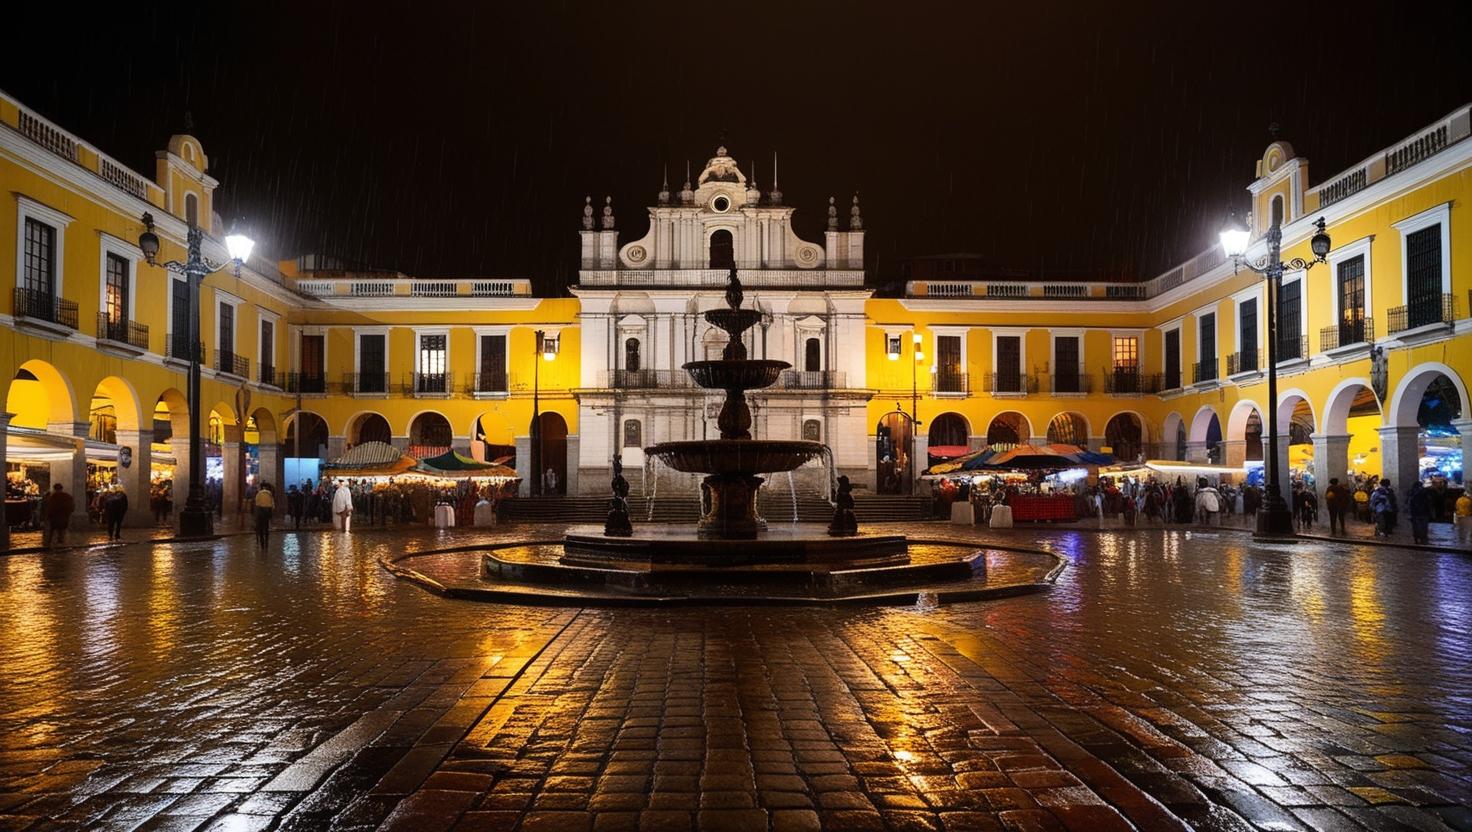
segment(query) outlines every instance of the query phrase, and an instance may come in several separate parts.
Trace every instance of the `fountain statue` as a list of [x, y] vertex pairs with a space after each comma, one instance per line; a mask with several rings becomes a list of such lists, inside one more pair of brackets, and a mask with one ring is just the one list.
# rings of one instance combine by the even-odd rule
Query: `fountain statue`
[[852, 494], [852, 486], [847, 475], [842, 475], [838, 478], [838, 486], [835, 502], [834, 514], [827, 533], [831, 536], [846, 536], [858, 534], [857, 523], [853, 510], [855, 504]]
[[611, 484], [613, 495], [603, 531], [606, 536], [621, 537], [629, 537], [634, 533], [628, 510], [627, 498], [630, 488], [623, 474], [621, 455], [614, 455], [613, 460], [613, 476]]
[[744, 293], [736, 270], [733, 266], [725, 294], [726, 307], [705, 312], [706, 320], [729, 335], [721, 359], [689, 362], [682, 366], [701, 388], [725, 391], [725, 399], [718, 417], [720, 439], [663, 442], [645, 450], [677, 471], [707, 474], [702, 483], [710, 498], [697, 527], [701, 537], [735, 540], [756, 538], [764, 525], [756, 512], [756, 498], [764, 479], [757, 474], [788, 472], [823, 454], [825, 447], [817, 441], [753, 439], [750, 430], [752, 419], [745, 391], [769, 387], [790, 364], [779, 360], [749, 359], [742, 335], [761, 320], [761, 311], [742, 307]]

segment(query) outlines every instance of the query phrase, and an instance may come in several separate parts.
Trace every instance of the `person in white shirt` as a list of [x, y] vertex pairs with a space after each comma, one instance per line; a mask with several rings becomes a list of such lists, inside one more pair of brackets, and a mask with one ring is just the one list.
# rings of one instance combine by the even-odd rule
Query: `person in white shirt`
[[350, 531], [350, 525], [353, 508], [352, 494], [346, 484], [340, 481], [332, 497], [332, 512], [334, 528], [346, 532]]

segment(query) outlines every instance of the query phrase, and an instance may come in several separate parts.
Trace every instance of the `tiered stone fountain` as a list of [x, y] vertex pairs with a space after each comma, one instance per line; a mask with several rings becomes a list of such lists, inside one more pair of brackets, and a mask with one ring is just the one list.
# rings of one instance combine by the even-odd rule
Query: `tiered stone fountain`
[[762, 318], [759, 311], [743, 307], [743, 290], [734, 268], [726, 292], [726, 307], [705, 312], [706, 320], [729, 335], [721, 359], [685, 363], [684, 368], [702, 388], [725, 391], [725, 399], [718, 418], [720, 439], [665, 442], [646, 449], [646, 453], [678, 471], [704, 474], [705, 510], [695, 529], [630, 524], [625, 499], [628, 489], [616, 460], [608, 524], [571, 528], [558, 544], [500, 546], [482, 557], [481, 574], [491, 593], [518, 592], [504, 587], [543, 587], [547, 598], [610, 601], [758, 601], [895, 600], [930, 592], [969, 598], [986, 590], [986, 554], [961, 541], [927, 542], [922, 556], [912, 560], [909, 543], [902, 535], [858, 531], [854, 522], [847, 480], [842, 477], [833, 524], [768, 525], [756, 514], [757, 495], [765, 474], [786, 472], [825, 455], [827, 448], [817, 441], [753, 439], [747, 391], [769, 387], [789, 365], [786, 361], [750, 359], [741, 337]]

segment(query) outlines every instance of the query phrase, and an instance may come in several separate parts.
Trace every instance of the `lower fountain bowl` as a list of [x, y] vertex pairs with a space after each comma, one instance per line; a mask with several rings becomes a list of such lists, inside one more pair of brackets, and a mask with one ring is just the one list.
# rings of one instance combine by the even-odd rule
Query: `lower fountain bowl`
[[693, 440], [660, 443], [645, 449], [646, 454], [659, 458], [672, 468], [681, 472], [726, 475], [787, 472], [797, 468], [809, 461], [822, 457], [826, 449], [821, 442], [798, 440], [754, 440]]

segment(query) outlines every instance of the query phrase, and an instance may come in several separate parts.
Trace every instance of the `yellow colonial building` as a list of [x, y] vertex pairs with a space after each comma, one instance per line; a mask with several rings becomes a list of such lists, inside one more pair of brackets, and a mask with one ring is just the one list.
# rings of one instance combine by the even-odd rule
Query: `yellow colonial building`
[[[538, 298], [522, 277], [437, 278], [349, 269], [314, 255], [275, 263], [261, 255], [205, 279], [201, 301], [206, 469], [232, 505], [250, 479], [291, 482], [359, 443], [380, 440], [421, 455], [452, 448], [480, 459], [509, 459], [525, 477], [563, 493], [603, 494], [612, 454], [621, 453], [644, 493], [687, 492], [691, 483], [639, 465], [645, 445], [712, 434], [717, 397], [691, 385], [679, 367], [720, 345], [699, 314], [720, 303], [726, 275], [735, 267], [765, 322], [749, 334], [751, 354], [793, 364], [775, 387], [752, 396], [758, 436], [819, 439], [833, 448], [832, 466], [869, 490], [903, 493], [931, 462], [987, 445], [1053, 440], [1109, 449], [1119, 457], [1204, 460], [1235, 469], [1261, 456], [1266, 408], [1275, 408], [1284, 427], [1279, 455], [1320, 479], [1366, 469], [1404, 482], [1472, 447], [1466, 380], [1472, 373], [1472, 230], [1463, 214], [1472, 186], [1469, 108], [1465, 107], [1318, 184], [1286, 141], [1267, 146], [1250, 181], [1252, 258], [1262, 255], [1267, 228], [1281, 222], [1285, 256], [1306, 258], [1315, 221], [1323, 218], [1334, 243], [1324, 263], [1286, 275], [1278, 306], [1279, 401], [1266, 401], [1266, 302], [1263, 279], [1211, 249], [1148, 281], [1108, 283], [915, 276], [899, 297], [874, 297], [864, 278], [864, 225], [857, 200], [830, 201], [823, 240], [800, 239], [776, 181], [764, 192], [721, 147], [694, 181], [658, 190], [642, 237], [621, 244], [610, 198], [584, 206], [580, 279], [567, 298]], [[142, 176], [0, 92], [0, 263], [9, 284], [0, 305], [6, 402], [0, 433], [10, 486], [9, 523], [25, 522], [26, 494], [59, 483], [78, 496], [100, 482], [122, 485], [138, 522], [147, 521], [150, 484], [184, 477], [192, 425], [184, 397], [188, 314], [183, 279], [145, 260], [136, 243], [149, 213], [164, 246], [157, 260], [182, 259], [189, 226], [202, 229], [206, 257], [227, 261], [206, 148], [193, 135], [170, 136], [151, 176]], [[528, 438], [535, 413], [540, 427], [537, 468]]]

